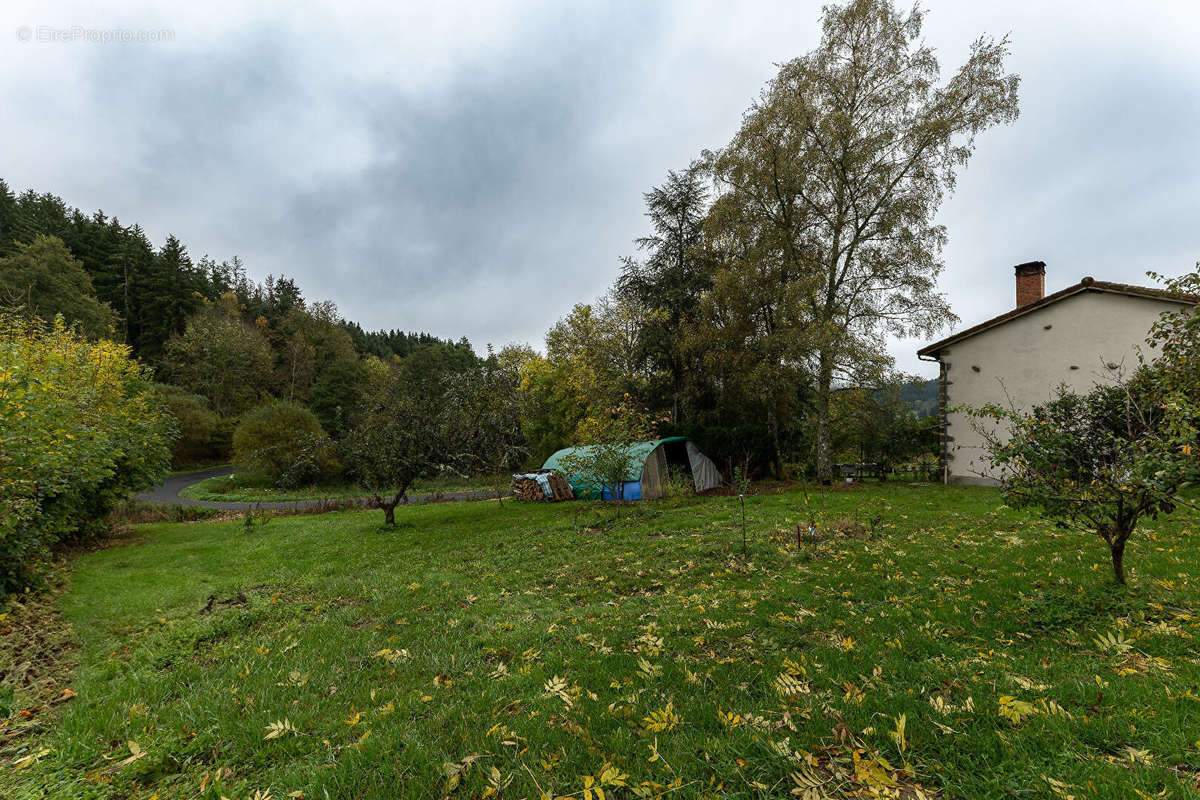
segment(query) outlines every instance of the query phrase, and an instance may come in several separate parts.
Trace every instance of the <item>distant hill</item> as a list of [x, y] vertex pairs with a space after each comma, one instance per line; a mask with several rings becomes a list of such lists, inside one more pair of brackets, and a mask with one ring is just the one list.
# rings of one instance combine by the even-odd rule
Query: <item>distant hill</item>
[[[171, 235], [158, 250], [138, 224], [126, 226], [99, 210], [88, 215], [56, 195], [28, 190], [16, 195], [0, 177], [0, 258], [15, 256], [39, 235], [60, 238], [91, 280], [87, 292], [118, 315], [115, 337], [132, 347], [136, 355], [156, 365], [170, 336], [184, 331], [188, 317], [208, 303], [217, 304], [224, 293], [234, 293], [249, 322], [261, 317], [275, 325], [294, 307], [306, 308], [302, 291], [292, 278], [268, 276], [262, 284], [251, 279], [239, 257], [219, 263], [205, 255], [194, 262], [182, 241]], [[474, 353], [465, 337], [456, 341], [426, 333], [395, 330], [368, 331], [352, 321], [342, 322], [360, 355], [405, 356], [420, 347], [442, 347], [464, 355]], [[12, 300], [0, 280], [0, 306]], [[68, 315], [67, 322], [81, 321]], [[337, 309], [327, 306], [335, 316]]]
[[925, 380], [917, 380], [903, 385], [901, 389], [901, 396], [910, 406], [919, 417], [929, 417], [934, 416], [938, 413], [939, 383], [937, 378]]

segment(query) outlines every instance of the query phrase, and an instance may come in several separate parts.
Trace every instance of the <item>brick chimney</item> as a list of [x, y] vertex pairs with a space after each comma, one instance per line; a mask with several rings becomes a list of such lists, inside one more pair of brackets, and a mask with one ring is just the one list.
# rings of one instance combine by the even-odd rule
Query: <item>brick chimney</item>
[[1021, 307], [1044, 298], [1045, 263], [1041, 261], [1034, 261], [1017, 265], [1015, 269], [1016, 281], [1016, 306]]

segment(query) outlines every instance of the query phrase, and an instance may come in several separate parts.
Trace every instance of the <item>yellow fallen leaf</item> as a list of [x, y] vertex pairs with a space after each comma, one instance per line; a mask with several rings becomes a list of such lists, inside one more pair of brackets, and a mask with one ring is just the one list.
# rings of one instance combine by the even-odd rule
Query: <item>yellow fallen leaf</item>
[[26, 768], [52, 752], [52, 749], [43, 749], [41, 751], [27, 755], [13, 762], [15, 767], [19, 769]]
[[130, 756], [118, 762], [114, 765], [114, 769], [120, 769], [138, 760], [146, 755], [146, 752], [134, 741], [131, 740], [127, 742], [127, 746], [131, 754]]

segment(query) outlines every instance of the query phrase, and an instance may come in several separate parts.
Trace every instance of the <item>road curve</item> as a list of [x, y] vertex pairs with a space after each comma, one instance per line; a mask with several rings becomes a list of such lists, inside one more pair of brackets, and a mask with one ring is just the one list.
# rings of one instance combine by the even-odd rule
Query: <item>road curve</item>
[[[371, 502], [369, 498], [333, 500], [310, 500], [255, 502], [209, 501], [197, 500], [181, 496], [180, 492], [186, 487], [209, 478], [232, 474], [235, 470], [230, 467], [221, 467], [201, 471], [171, 475], [163, 483], [149, 491], [137, 495], [137, 499], [144, 502], [203, 507], [233, 511], [249, 509], [282, 509], [323, 508], [334, 502], [338, 503], [347, 502], [359, 504], [365, 507]], [[468, 490], [462, 491], [408, 495], [408, 503], [414, 503], [491, 499], [497, 496], [496, 490]]]

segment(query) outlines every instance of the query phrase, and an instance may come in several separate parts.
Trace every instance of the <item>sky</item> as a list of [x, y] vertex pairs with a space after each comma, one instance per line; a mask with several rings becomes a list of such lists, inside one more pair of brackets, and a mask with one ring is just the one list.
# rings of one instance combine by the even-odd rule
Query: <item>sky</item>
[[[195, 257], [242, 258], [254, 279], [286, 273], [314, 300], [333, 299], [344, 316], [370, 328], [421, 330], [483, 346], [523, 341], [540, 348], [545, 330], [577, 304], [603, 294], [646, 229], [642, 194], [701, 153], [729, 142], [744, 111], [781, 64], [817, 44], [821, 2], [398, 2], [153, 4], [6, 0], [0, 14], [0, 174], [14, 190], [52, 191], [74, 206], [140, 223], [157, 244], [174, 233]], [[1022, 76], [1019, 120], [985, 133], [938, 216], [950, 234], [940, 284], [963, 328], [1010, 309], [1014, 303], [1013, 264], [1043, 259], [1048, 293], [1090, 276], [1129, 283], [1144, 282], [1146, 270], [1179, 275], [1200, 258], [1200, 2], [928, 0], [924, 36], [949, 76], [980, 34], [1011, 37], [1009, 68]], [[937, 370], [914, 356], [924, 341], [891, 341], [898, 368], [931, 377]]]

